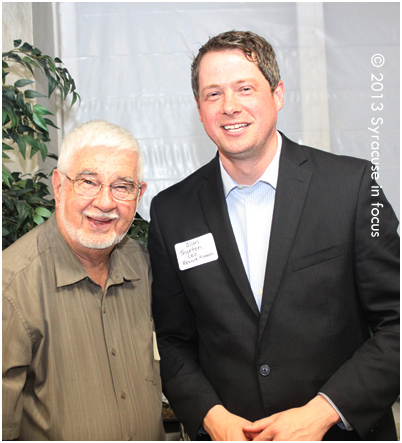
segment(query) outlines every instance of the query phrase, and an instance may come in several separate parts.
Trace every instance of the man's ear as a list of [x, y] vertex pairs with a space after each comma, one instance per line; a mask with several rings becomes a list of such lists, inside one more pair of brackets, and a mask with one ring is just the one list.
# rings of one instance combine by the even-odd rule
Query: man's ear
[[61, 184], [61, 177], [62, 173], [56, 169], [54, 169], [52, 175], [52, 184], [54, 193], [55, 203], [56, 208], [57, 208], [60, 200]]
[[146, 182], [141, 182], [141, 187], [142, 185], [139, 196], [138, 201], [139, 202], [144, 194], [147, 188], [147, 186]]
[[280, 80], [274, 92], [273, 91], [273, 96], [276, 103], [277, 110], [278, 112], [283, 108], [284, 104], [284, 85], [282, 80]]

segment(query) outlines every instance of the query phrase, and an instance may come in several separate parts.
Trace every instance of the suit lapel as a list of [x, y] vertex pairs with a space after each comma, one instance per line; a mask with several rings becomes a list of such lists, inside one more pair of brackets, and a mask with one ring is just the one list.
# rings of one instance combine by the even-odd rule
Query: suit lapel
[[260, 340], [272, 308], [286, 266], [289, 259], [310, 183], [312, 172], [300, 165], [307, 160], [302, 148], [289, 140], [282, 135], [283, 140], [275, 202], [272, 224], [262, 302], [259, 334]]
[[219, 257], [224, 261], [233, 279], [246, 300], [248, 304], [257, 317], [260, 315], [239, 253], [228, 213], [223, 189], [218, 156], [204, 176], [205, 183], [200, 187], [199, 196], [205, 217], [210, 230], [213, 235], [216, 245]]

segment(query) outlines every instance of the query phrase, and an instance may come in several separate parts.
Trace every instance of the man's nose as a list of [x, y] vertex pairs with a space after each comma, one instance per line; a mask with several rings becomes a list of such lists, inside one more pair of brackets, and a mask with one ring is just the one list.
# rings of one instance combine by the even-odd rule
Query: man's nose
[[112, 194], [111, 187], [108, 185], [102, 185], [101, 189], [97, 195], [95, 197], [93, 205], [101, 208], [103, 212], [107, 212], [116, 208], [117, 204]]
[[235, 93], [231, 92], [226, 92], [223, 98], [222, 108], [222, 112], [228, 115], [232, 115], [236, 113], [236, 112], [240, 112], [242, 108], [240, 100], [237, 98]]

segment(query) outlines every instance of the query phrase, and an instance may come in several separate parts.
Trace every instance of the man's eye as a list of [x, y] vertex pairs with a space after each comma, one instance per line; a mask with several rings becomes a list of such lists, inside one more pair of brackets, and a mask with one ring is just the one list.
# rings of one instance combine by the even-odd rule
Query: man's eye
[[217, 92], [212, 92], [207, 95], [207, 99], [213, 99], [219, 96], [219, 93]]
[[99, 186], [98, 183], [95, 182], [89, 179], [84, 178], [80, 178], [82, 179], [77, 180], [75, 186], [79, 188], [83, 188], [87, 189], [91, 188], [95, 188]]
[[126, 191], [128, 189], [128, 185], [124, 185], [120, 184], [118, 185], [114, 185], [113, 187], [117, 190], [122, 191]]
[[135, 189], [135, 186], [132, 184], [126, 183], [124, 184], [117, 184], [113, 186], [114, 189], [119, 192], [122, 192], [130, 194], [134, 193]]

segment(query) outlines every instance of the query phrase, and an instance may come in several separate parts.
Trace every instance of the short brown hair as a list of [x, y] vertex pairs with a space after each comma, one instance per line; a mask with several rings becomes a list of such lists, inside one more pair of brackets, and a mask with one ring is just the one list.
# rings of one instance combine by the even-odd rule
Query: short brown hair
[[272, 93], [276, 88], [280, 80], [280, 74], [278, 65], [276, 59], [275, 53], [272, 47], [265, 39], [254, 33], [247, 31], [236, 31], [232, 30], [220, 34], [209, 39], [206, 44], [201, 47], [197, 55], [192, 62], [191, 71], [191, 82], [194, 95], [197, 100], [199, 99], [199, 72], [201, 60], [206, 53], [214, 51], [220, 51], [228, 49], [238, 49], [242, 51], [247, 59], [256, 63], [258, 67], [270, 85]]

